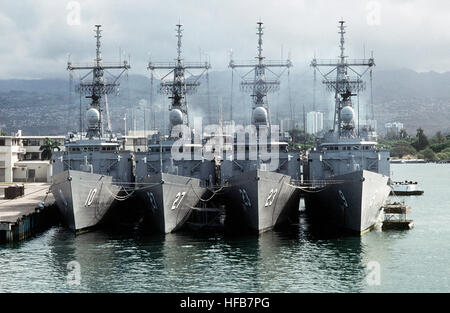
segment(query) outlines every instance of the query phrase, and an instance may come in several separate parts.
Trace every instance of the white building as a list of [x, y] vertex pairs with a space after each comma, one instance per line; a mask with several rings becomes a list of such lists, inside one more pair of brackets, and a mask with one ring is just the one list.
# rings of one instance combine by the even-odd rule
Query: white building
[[377, 131], [377, 122], [378, 121], [369, 119], [365, 121], [364, 120], [364, 125], [372, 130]]
[[313, 112], [308, 112], [306, 118], [306, 129], [307, 133], [312, 134], [316, 134], [321, 131], [323, 130], [323, 113], [321, 112], [311, 111]]
[[295, 128], [295, 124], [293, 119], [284, 119], [280, 121], [280, 132], [288, 132], [294, 129]]
[[49, 160], [41, 160], [42, 152], [38, 149], [45, 143], [45, 139], [49, 138], [57, 142], [62, 150], [64, 149], [64, 136], [22, 136], [20, 129], [17, 133], [11, 136], [0, 136], [0, 182], [50, 182], [52, 174], [51, 166]]
[[399, 137], [400, 135], [401, 130], [405, 128], [404, 127], [403, 123], [397, 122], [393, 122], [391, 123], [387, 123], [385, 124], [386, 136], [389, 137]]

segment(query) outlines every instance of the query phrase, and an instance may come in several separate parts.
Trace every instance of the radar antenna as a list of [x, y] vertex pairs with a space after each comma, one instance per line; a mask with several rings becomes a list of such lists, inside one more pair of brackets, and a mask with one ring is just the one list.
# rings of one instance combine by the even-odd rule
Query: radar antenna
[[[189, 123], [187, 95], [195, 93], [196, 89], [200, 85], [199, 81], [202, 75], [212, 67], [207, 60], [204, 62], [184, 62], [182, 55], [182, 41], [183, 33], [182, 24], [176, 24], [177, 50], [177, 57], [174, 62], [164, 62], [154, 63], [150, 61], [147, 68], [152, 71], [152, 76], [156, 70], [169, 70], [165, 75], [161, 77], [161, 82], [159, 91], [160, 93], [169, 95], [171, 102], [169, 109], [170, 113], [170, 128], [169, 133], [171, 133], [173, 126], [181, 124], [185, 125], [189, 127]], [[188, 71], [193, 69], [201, 69], [203, 70], [200, 75], [195, 76]], [[172, 73], [173, 75], [173, 80], [166, 80]], [[185, 72], [191, 75], [187, 79], [185, 76]]]
[[[279, 79], [286, 69], [292, 68], [292, 63], [289, 58], [285, 61], [267, 61], [263, 55], [263, 22], [259, 21], [257, 24], [258, 43], [257, 48], [258, 55], [255, 57], [256, 61], [237, 62], [233, 60], [233, 55], [230, 53], [231, 59], [229, 65], [233, 72], [237, 68], [252, 68], [252, 70], [241, 77], [241, 83], [240, 85], [241, 91], [251, 92], [251, 96], [253, 100], [253, 112], [252, 123], [256, 126], [270, 126], [270, 118], [269, 109], [267, 105], [266, 97], [269, 92], [275, 92], [279, 90], [280, 83]], [[279, 74], [274, 73], [270, 68], [284, 68], [284, 70]], [[266, 77], [266, 70], [272, 73], [276, 77], [271, 79]], [[246, 78], [250, 73], [254, 73], [254, 78], [250, 79]]]
[[[314, 78], [316, 69], [323, 78], [323, 82], [328, 90], [335, 93], [335, 105], [333, 131], [338, 130], [339, 137], [343, 136], [347, 137], [354, 136], [353, 116], [343, 119], [344, 107], [347, 112], [353, 112], [352, 106], [351, 97], [358, 95], [354, 92], [359, 92], [365, 90], [366, 86], [362, 78], [373, 66], [375, 66], [373, 55], [368, 59], [355, 59], [349, 60], [345, 54], [345, 40], [344, 35], [346, 26], [344, 26], [345, 21], [341, 20], [338, 25], [340, 37], [340, 55], [338, 59], [324, 60], [319, 60], [314, 57], [310, 65], [314, 68]], [[354, 67], [366, 67], [362, 72], [358, 72]], [[328, 72], [324, 73], [319, 69], [322, 67], [328, 67]], [[331, 78], [331, 74], [336, 71], [336, 79]], [[356, 76], [352, 77], [349, 76], [349, 71], [353, 72]]]

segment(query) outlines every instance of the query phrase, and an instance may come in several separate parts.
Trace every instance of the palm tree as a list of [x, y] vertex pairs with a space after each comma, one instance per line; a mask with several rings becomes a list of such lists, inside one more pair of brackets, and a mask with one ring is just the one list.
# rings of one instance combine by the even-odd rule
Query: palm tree
[[53, 151], [56, 149], [59, 151], [61, 150], [59, 147], [57, 142], [49, 138], [45, 138], [45, 140], [44, 144], [38, 149], [43, 152], [42, 153], [41, 156], [42, 160], [51, 160]]
[[427, 137], [424, 133], [423, 129], [422, 128], [418, 128], [417, 131], [416, 139], [413, 144], [412, 144], [414, 148], [416, 148], [417, 151], [420, 151], [426, 148], [429, 144], [428, 138]]

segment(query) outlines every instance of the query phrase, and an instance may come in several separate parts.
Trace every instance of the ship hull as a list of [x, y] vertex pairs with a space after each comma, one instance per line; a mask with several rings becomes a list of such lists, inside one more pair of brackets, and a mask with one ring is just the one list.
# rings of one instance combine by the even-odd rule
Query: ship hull
[[381, 208], [388, 197], [390, 190], [388, 183], [389, 177], [369, 171], [363, 170], [342, 175], [334, 176], [327, 179], [327, 185], [322, 189], [305, 192], [305, 203], [306, 211], [314, 224], [328, 227], [334, 229], [338, 229], [361, 235], [370, 230], [379, 222], [379, 218], [382, 210]]
[[69, 170], [60, 173], [53, 176], [53, 182], [51, 188], [51, 192], [53, 193], [57, 206], [65, 224], [72, 230], [78, 233], [86, 231], [100, 224], [111, 207], [115, 199], [119, 194], [121, 187], [112, 184], [112, 177], [103, 175], [84, 172], [80, 171]]
[[226, 225], [228, 228], [243, 229], [259, 233], [267, 231], [275, 227], [290, 223], [297, 222], [299, 210], [300, 191], [290, 184], [290, 177], [279, 173], [254, 170], [235, 175], [229, 178], [229, 184], [225, 196], [227, 209], [226, 216]]
[[136, 195], [144, 204], [144, 225], [147, 225], [149, 231], [165, 234], [177, 231], [183, 226], [189, 218], [193, 209], [201, 200], [209, 196], [208, 188], [200, 187], [200, 180], [196, 178], [181, 176], [165, 173], [159, 173], [143, 180], [136, 191]]
[[390, 195], [395, 196], [406, 196], [421, 195], [425, 192], [421, 190], [409, 191], [392, 191], [391, 189]]

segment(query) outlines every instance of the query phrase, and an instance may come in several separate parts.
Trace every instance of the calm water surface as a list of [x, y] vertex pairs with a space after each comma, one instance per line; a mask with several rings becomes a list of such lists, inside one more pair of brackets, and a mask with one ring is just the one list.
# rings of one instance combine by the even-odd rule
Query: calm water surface
[[[325, 237], [317, 235], [303, 217], [298, 225], [285, 232], [268, 232], [259, 236], [227, 237], [220, 234], [198, 236], [189, 233], [139, 237], [128, 235], [115, 235], [100, 231], [76, 236], [62, 228], [53, 228], [33, 239], [19, 244], [0, 245], [0, 292], [450, 292], [450, 164], [394, 164], [391, 168], [394, 180], [416, 180], [425, 191], [424, 196], [390, 198], [404, 201], [413, 208], [409, 215], [414, 221], [416, 227], [409, 231], [373, 231], [361, 237]], [[80, 263], [80, 285], [68, 284], [68, 264], [71, 260]], [[367, 273], [373, 273], [373, 268], [367, 269], [368, 262], [379, 262], [379, 283], [368, 284]]]

